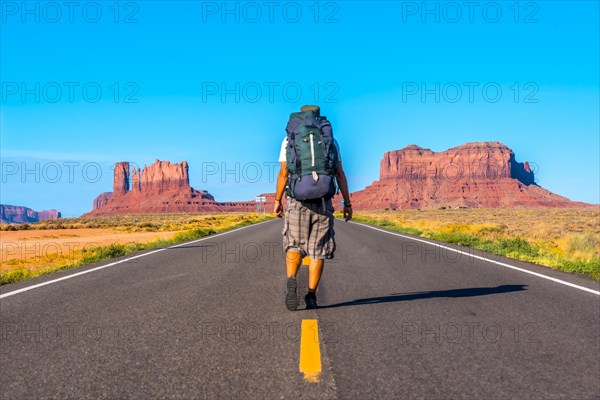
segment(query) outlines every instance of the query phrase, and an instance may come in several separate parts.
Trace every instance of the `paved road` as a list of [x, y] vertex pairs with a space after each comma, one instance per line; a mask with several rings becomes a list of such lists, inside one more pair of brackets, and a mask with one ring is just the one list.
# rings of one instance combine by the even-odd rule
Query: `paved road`
[[[596, 399], [600, 397], [600, 299], [599, 295], [464, 254], [343, 221], [335, 221], [339, 253], [327, 266], [319, 294], [320, 309], [288, 312], [283, 304], [284, 268], [280, 234], [282, 223], [280, 219], [154, 253], [6, 297], [10, 292], [111, 263], [104, 263], [1, 287], [0, 314], [0, 394], [2, 399], [57, 398], [231, 398], [447, 399], [452, 398], [521, 399]], [[321, 369], [318, 382], [308, 382], [299, 370], [301, 321], [317, 319]], [[598, 285], [590, 280], [511, 260], [489, 256], [495, 260], [598, 291]], [[306, 282], [305, 267], [300, 280]]]

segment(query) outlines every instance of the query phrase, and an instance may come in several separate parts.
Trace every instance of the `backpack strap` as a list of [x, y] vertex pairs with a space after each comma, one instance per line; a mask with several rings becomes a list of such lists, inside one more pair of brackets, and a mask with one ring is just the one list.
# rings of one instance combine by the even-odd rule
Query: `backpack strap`
[[310, 133], [310, 137], [311, 159], [312, 176], [314, 181], [318, 181], [318, 175], [316, 171], [315, 160], [314, 138], [314, 133], [311, 129]]
[[300, 167], [300, 161], [298, 155], [298, 153], [295, 142], [295, 130], [298, 126], [301, 123], [297, 123], [292, 127], [294, 128], [290, 127], [291, 123], [291, 121], [287, 124], [286, 130], [287, 134], [288, 146], [291, 146], [292, 148], [293, 153], [295, 157], [295, 163], [294, 168], [296, 173], [297, 173]]
[[287, 144], [291, 146], [295, 156], [295, 172], [298, 173], [300, 168], [301, 168], [299, 156], [298, 158], [298, 152], [296, 146], [295, 139], [295, 135], [292, 131], [292, 134], [288, 136], [288, 141], [292, 140], [290, 141], [292, 142]]
[[[331, 126], [331, 125], [328, 120], [327, 120], [322, 117], [321, 120], [322, 123], [319, 124], [319, 131], [321, 146], [323, 153], [324, 156], [326, 160], [331, 161], [324, 142], [323, 129], [323, 127], [328, 126], [332, 127]], [[329, 162], [327, 167], [332, 168], [332, 164], [331, 166]], [[334, 142], [332, 141], [331, 146], [335, 146]], [[332, 139], [333, 140], [333, 136]]]
[[327, 150], [325, 146], [323, 134], [321, 129], [319, 127], [319, 130], [320, 142], [323, 154], [326, 159], [328, 158]]

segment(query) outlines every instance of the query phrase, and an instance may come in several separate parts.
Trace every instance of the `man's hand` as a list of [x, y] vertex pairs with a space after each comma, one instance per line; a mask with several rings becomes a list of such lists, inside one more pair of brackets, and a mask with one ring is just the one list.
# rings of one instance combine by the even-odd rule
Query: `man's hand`
[[274, 209], [274, 214], [279, 218], [281, 218], [283, 215], [283, 208], [281, 200], [277, 201], [276, 199]]
[[280, 162], [280, 169], [277, 180], [276, 190], [275, 197], [274, 214], [279, 218], [283, 217], [284, 211], [282, 205], [282, 200], [287, 182], [288, 178], [287, 166], [286, 162]]
[[338, 183], [339, 188], [344, 200], [343, 215], [346, 222], [352, 218], [352, 210], [350, 202], [350, 197], [347, 180], [344, 172], [342, 166], [342, 162], [340, 161], [336, 170], [336, 179]]
[[352, 210], [351, 206], [344, 206], [343, 211], [343, 216], [346, 222], [352, 219]]

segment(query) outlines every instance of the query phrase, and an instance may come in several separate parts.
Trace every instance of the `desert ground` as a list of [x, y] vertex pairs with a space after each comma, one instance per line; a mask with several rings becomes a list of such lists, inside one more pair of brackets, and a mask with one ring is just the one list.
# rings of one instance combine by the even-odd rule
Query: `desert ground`
[[176, 214], [148, 214], [85, 218], [71, 218], [41, 221], [33, 224], [9, 225], [0, 225], [0, 284], [9, 283], [55, 271], [128, 254], [140, 250], [163, 246], [189, 240], [271, 218], [254, 213], [178, 213]]
[[134, 242], [145, 243], [161, 239], [171, 239], [181, 231], [163, 232], [124, 232], [116, 229], [100, 228], [84, 228], [80, 229], [40, 230], [12, 231], [4, 231], [0, 233], [2, 237], [0, 251], [0, 274], [6, 271], [22, 267], [29, 268], [43, 268], [59, 264], [64, 265], [75, 262], [81, 257], [84, 249], [100, 246], [106, 246], [114, 244], [125, 244]]
[[[527, 261], [570, 272], [582, 274], [600, 281], [600, 208], [562, 209], [495, 209], [470, 208], [464, 209], [360, 211], [355, 213], [354, 220], [446, 242], [464, 245], [501, 255]], [[254, 213], [192, 213], [123, 215], [104, 217], [59, 219], [21, 225], [2, 225], [0, 233], [1, 250], [0, 283], [8, 283], [62, 269], [74, 267], [101, 260], [125, 255], [136, 251], [184, 241], [271, 218]]]
[[475, 208], [426, 210], [364, 211], [355, 213], [355, 220], [433, 239], [469, 246], [497, 254], [527, 261], [570, 272], [579, 273], [600, 281], [600, 207], [589, 208], [527, 208], [493, 209]]

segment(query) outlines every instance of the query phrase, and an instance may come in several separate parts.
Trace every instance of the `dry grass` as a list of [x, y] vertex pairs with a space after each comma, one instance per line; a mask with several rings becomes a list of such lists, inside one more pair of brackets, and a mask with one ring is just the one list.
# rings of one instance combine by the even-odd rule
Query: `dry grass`
[[570, 272], [575, 272], [589, 276], [596, 280], [600, 280], [600, 208], [581, 208], [579, 209], [454, 209], [432, 210], [366, 211], [356, 213], [355, 218], [358, 222], [365, 222], [401, 231], [448, 242], [471, 246], [497, 254], [532, 262]]
[[118, 216], [87, 218], [74, 218], [43, 221], [38, 223], [23, 225], [3, 225], [0, 234], [0, 284], [10, 283], [52, 272], [124, 255], [141, 250], [164, 246], [185, 241], [269, 219], [255, 213], [243, 213], [198, 213], [122, 215]]
[[134, 214], [81, 218], [64, 218], [52, 220], [46, 220], [30, 224], [0, 224], [0, 231], [29, 230], [49, 230], [95, 228], [111, 228], [127, 232], [141, 232], [174, 231], [202, 228], [207, 228], [235, 223], [242, 219], [258, 217], [257, 213], [234, 212], [236, 213], [182, 213]]
[[[600, 208], [582, 209], [469, 209], [413, 210], [356, 212], [355, 220], [447, 242], [470, 246], [497, 254], [533, 262], [566, 271], [580, 273], [600, 281]], [[11, 282], [136, 251], [183, 241], [264, 220], [257, 213], [183, 213], [179, 214], [150, 214], [87, 218], [70, 218], [17, 226], [2, 225], [0, 235], [2, 261], [0, 265], [0, 284]]]
[[171, 239], [181, 231], [165, 232], [144, 232], [128, 233], [116, 229], [100, 228], [96, 229], [90, 228], [80, 229], [44, 230], [9, 231], [0, 233], [0, 274], [12, 270], [23, 268], [32, 270], [65, 265], [76, 262], [82, 258], [84, 250], [99, 246], [108, 246], [113, 244], [146, 243], [162, 239], [166, 240]]

